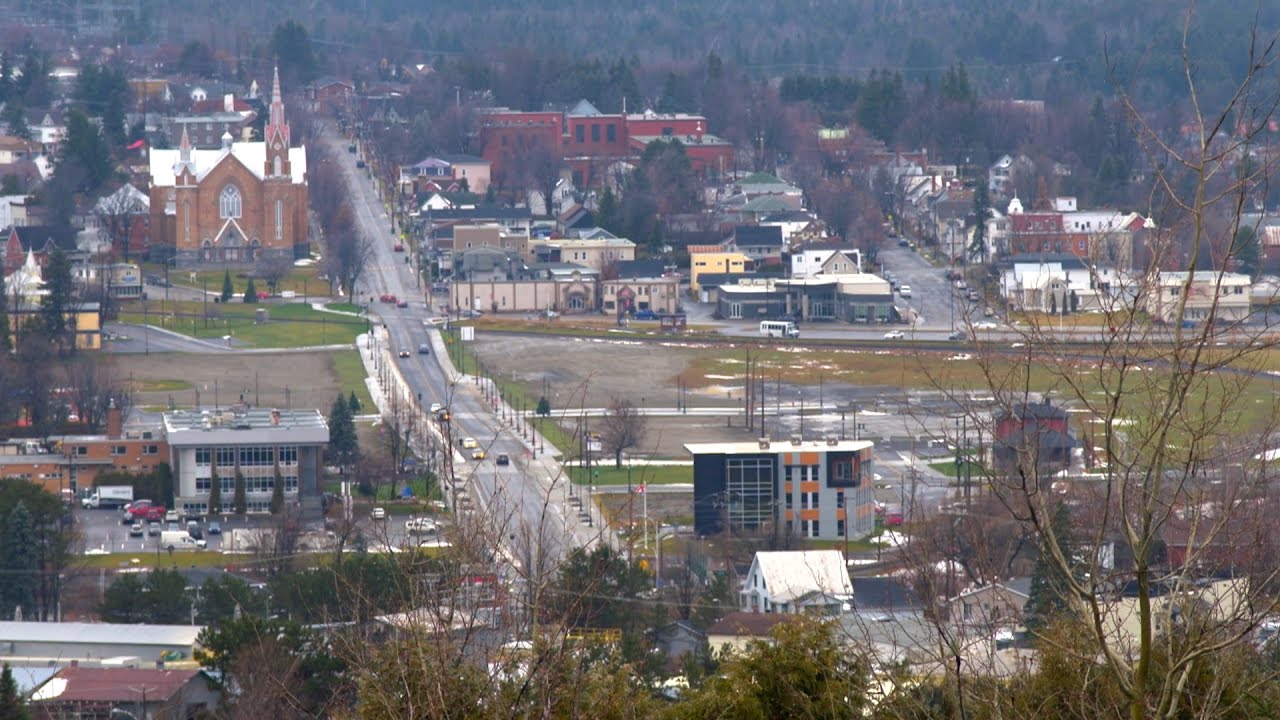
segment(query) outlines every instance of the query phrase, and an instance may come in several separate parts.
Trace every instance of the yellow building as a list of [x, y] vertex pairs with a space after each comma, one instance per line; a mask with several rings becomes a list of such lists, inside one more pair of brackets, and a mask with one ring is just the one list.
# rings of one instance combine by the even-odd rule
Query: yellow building
[[718, 245], [703, 246], [689, 246], [690, 262], [690, 290], [695, 293], [700, 292], [699, 276], [705, 274], [739, 274], [747, 272], [751, 260], [743, 253], [727, 250], [723, 247]]
[[[80, 350], [100, 350], [102, 346], [102, 330], [100, 306], [98, 302], [80, 302], [72, 305], [68, 313], [68, 329], [74, 335], [75, 349]], [[24, 304], [19, 307], [10, 309], [10, 324], [15, 346], [23, 328], [28, 323], [41, 321], [41, 309], [40, 305]]]

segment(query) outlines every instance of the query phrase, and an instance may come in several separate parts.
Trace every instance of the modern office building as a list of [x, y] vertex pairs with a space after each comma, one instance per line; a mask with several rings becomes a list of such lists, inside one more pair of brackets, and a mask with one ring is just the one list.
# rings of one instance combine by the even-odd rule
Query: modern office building
[[304, 513], [319, 513], [321, 501], [320, 477], [323, 451], [329, 440], [329, 430], [324, 416], [317, 410], [255, 409], [236, 410], [174, 411], [163, 416], [175, 486], [175, 507], [187, 513], [203, 515], [209, 512], [209, 496], [215, 469], [220, 483], [221, 507], [213, 512], [232, 512], [237, 472], [245, 479], [247, 512], [269, 512], [277, 468], [283, 484], [286, 504], [299, 504]]
[[840, 440], [832, 439], [818, 441], [804, 440], [688, 444], [683, 447], [694, 457], [694, 529], [700, 536], [723, 532], [726, 523], [733, 532], [758, 532], [772, 529], [814, 539], [858, 539], [873, 532], [875, 514], [871, 472], [873, 442]]

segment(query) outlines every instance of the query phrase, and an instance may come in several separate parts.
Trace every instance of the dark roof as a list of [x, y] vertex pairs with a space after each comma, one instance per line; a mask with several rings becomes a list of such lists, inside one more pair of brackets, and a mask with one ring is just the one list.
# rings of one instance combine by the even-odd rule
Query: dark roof
[[880, 576], [882, 577], [851, 577], [854, 590], [854, 606], [860, 610], [897, 610], [921, 607], [919, 599], [909, 586], [897, 577]]
[[741, 225], [735, 227], [733, 234], [734, 243], [741, 247], [783, 246], [783, 239], [782, 232], [779, 226]]
[[68, 226], [16, 226], [12, 229], [17, 233], [21, 247], [24, 252], [30, 250], [38, 252], [43, 250], [51, 243], [67, 252], [75, 251], [77, 248], [75, 238], [75, 230]]
[[532, 219], [532, 214], [529, 208], [481, 207], [465, 209], [430, 210], [429, 215], [433, 221], [450, 220], [462, 220], [483, 219], [506, 220]]
[[664, 277], [666, 267], [662, 259], [649, 259], [643, 260], [620, 261], [616, 265], [619, 279], [650, 278]]
[[46, 700], [57, 703], [75, 701], [87, 702], [136, 703], [141, 699], [137, 688], [147, 687], [149, 701], [162, 702], [172, 697], [185, 685], [193, 679], [204, 674], [202, 670], [164, 670], [140, 668], [92, 668], [71, 666], [61, 669], [55, 677], [65, 680], [66, 685], [64, 691]]
[[776, 625], [795, 619], [795, 615], [772, 613], [733, 612], [707, 628], [707, 635], [721, 635], [759, 637], [767, 636]]
[[1069, 450], [1075, 447], [1075, 439], [1073, 435], [1050, 429], [1039, 429], [1034, 428], [1016, 428], [1005, 436], [996, 438], [997, 450], [1004, 451], [1035, 447], [1040, 451], [1053, 450]]
[[1015, 264], [1040, 263], [1058, 263], [1069, 269], [1086, 269], [1088, 265], [1085, 260], [1075, 255], [1064, 253], [1022, 253], [1009, 256], [1003, 260], [1002, 264], [1011, 267]]
[[480, 157], [467, 154], [444, 154], [435, 156], [437, 158], [451, 164], [466, 164], [485, 163], [489, 162]]
[[791, 222], [812, 221], [816, 219], [811, 213], [803, 210], [788, 210], [771, 214], [765, 217], [762, 222]]

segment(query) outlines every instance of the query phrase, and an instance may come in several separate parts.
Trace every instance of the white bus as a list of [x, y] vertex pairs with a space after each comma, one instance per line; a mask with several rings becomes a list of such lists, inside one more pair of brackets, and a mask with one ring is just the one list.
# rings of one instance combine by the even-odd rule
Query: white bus
[[799, 337], [799, 331], [794, 322], [790, 321], [760, 321], [759, 331], [762, 336], [795, 338]]

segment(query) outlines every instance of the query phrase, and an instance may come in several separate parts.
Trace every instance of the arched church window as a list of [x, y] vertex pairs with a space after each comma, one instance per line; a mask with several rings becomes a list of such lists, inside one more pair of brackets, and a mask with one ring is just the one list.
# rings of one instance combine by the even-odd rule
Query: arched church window
[[227, 185], [220, 194], [219, 209], [221, 219], [240, 218], [242, 208], [241, 195], [238, 189], [233, 185]]

